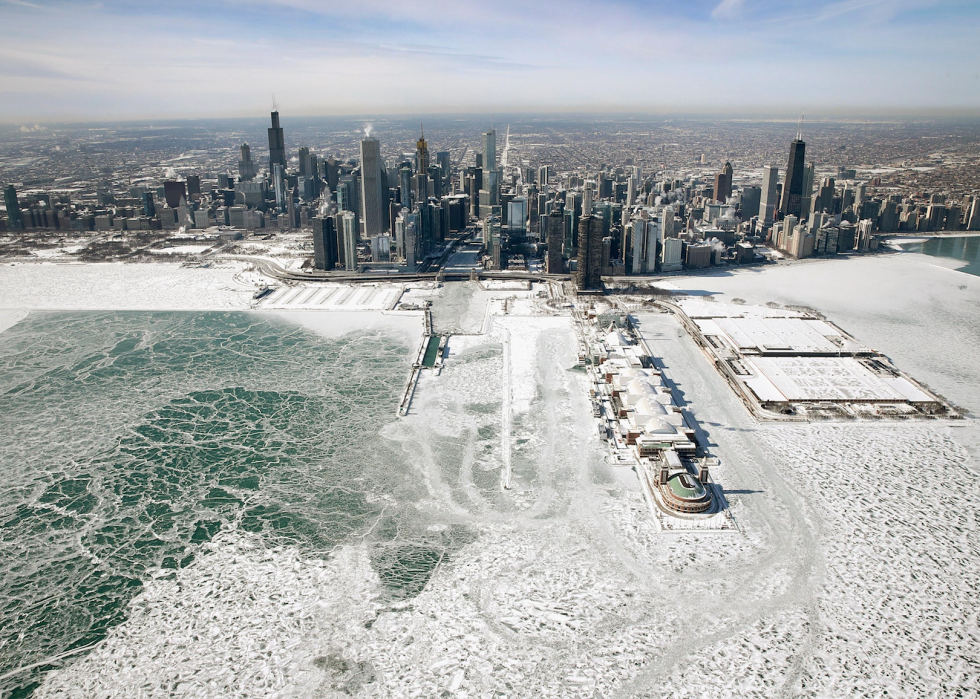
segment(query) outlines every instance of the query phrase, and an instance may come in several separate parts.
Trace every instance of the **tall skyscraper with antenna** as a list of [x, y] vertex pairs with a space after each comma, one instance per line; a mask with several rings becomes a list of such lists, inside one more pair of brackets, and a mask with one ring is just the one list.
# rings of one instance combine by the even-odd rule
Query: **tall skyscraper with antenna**
[[416, 159], [416, 174], [427, 175], [429, 164], [429, 155], [427, 143], [424, 137], [424, 130], [420, 123], [420, 137], [417, 142]]
[[414, 189], [415, 203], [421, 205], [426, 203], [431, 191], [428, 182], [429, 156], [428, 146], [424, 136], [424, 132], [420, 123], [420, 137], [417, 142], [416, 155], [416, 174], [414, 180]]
[[270, 173], [274, 170], [274, 165], [279, 164], [285, 173], [286, 163], [284, 137], [284, 132], [280, 125], [279, 116], [278, 111], [271, 111], [271, 127], [268, 131], [270, 158]]
[[801, 218], [805, 176], [805, 143], [802, 137], [802, 126], [803, 122], [802, 117], [797, 136], [791, 143], [785, 180], [783, 185], [780, 212], [782, 218], [791, 215]]

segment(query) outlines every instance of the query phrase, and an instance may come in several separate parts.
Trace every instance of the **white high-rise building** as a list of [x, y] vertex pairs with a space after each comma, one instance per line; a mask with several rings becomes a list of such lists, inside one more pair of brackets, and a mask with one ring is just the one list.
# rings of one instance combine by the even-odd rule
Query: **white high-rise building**
[[763, 169], [759, 214], [759, 218], [763, 221], [765, 226], [771, 225], [774, 220], [777, 202], [778, 166], [767, 165]]
[[661, 237], [674, 237], [675, 221], [675, 213], [672, 206], [667, 206], [662, 210], [660, 215], [661, 231]]
[[663, 213], [654, 213], [651, 217], [651, 212], [646, 209], [642, 209], [639, 217], [633, 220], [632, 257], [630, 272], [634, 274], [654, 273], [656, 267], [658, 246], [663, 244]]
[[682, 254], [683, 244], [680, 238], [665, 238], [663, 241], [663, 248], [661, 256], [661, 271], [665, 272], [678, 271], [682, 269]]
[[380, 142], [375, 137], [365, 137], [360, 144], [361, 168], [361, 200], [363, 208], [364, 235], [368, 238], [374, 238], [383, 232], [384, 214], [382, 208], [382, 188], [380, 148]]
[[357, 243], [358, 241], [357, 218], [353, 212], [349, 211], [345, 211], [341, 216], [342, 224], [342, 233], [344, 241], [344, 268], [349, 271], [356, 271], [358, 262], [357, 257]]

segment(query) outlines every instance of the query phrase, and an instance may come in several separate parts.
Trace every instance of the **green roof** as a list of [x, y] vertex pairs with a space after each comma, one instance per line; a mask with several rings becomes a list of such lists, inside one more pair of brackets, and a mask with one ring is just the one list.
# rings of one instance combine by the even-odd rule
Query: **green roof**
[[673, 494], [682, 499], [689, 500], [694, 500], [705, 496], [705, 490], [702, 484], [692, 475], [688, 473], [679, 473], [672, 476], [668, 479], [668, 484]]

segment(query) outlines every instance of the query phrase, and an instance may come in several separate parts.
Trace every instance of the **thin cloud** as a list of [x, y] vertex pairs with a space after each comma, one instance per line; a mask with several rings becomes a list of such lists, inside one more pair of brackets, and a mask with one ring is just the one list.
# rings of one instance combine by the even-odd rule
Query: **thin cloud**
[[723, 0], [711, 11], [711, 17], [716, 20], [729, 19], [733, 19], [741, 15], [744, 5], [744, 0]]

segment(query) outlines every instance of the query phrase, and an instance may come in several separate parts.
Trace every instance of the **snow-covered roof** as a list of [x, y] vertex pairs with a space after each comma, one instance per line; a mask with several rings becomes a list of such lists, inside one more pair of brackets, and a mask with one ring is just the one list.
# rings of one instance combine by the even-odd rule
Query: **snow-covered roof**
[[676, 428], [658, 418], [652, 418], [644, 424], [644, 431], [649, 434], [663, 435], [676, 434]]

